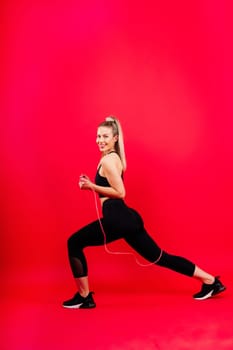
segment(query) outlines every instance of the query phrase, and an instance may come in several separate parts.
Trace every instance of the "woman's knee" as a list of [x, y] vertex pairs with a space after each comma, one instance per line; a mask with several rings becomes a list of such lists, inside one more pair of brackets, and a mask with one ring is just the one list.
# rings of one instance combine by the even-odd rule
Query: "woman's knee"
[[77, 233], [72, 234], [69, 238], [68, 237], [67, 244], [69, 254], [71, 254], [75, 251], [80, 248], [81, 244], [80, 243], [79, 237]]

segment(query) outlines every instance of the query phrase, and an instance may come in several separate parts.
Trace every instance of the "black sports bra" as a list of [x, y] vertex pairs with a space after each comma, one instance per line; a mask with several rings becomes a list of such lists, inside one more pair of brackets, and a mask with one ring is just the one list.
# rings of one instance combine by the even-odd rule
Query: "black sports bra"
[[[97, 171], [95, 178], [95, 184], [99, 186], [107, 187], [111, 187], [106, 177], [104, 177], [99, 174], [99, 170], [101, 166], [101, 164]], [[98, 193], [100, 194], [98, 194], [100, 198], [103, 197], [105, 197], [105, 195]]]
[[[101, 163], [97, 170], [97, 172], [95, 178], [95, 184], [99, 186], [107, 187], [111, 187], [111, 186], [108, 181], [106, 177], [100, 175], [99, 172], [99, 171], [101, 167]], [[102, 194], [100, 192], [98, 195], [100, 198], [105, 197], [107, 196]], [[123, 172], [122, 174], [122, 179], [123, 177]], [[111, 151], [110, 153], [112, 153]]]

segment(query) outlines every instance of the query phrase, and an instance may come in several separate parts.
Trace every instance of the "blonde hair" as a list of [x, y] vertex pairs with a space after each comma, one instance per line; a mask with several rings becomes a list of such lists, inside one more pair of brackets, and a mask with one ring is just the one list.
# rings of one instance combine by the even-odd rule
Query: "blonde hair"
[[126, 159], [124, 145], [124, 141], [122, 128], [120, 123], [118, 119], [112, 116], [110, 116], [105, 118], [105, 121], [99, 124], [99, 127], [103, 126], [106, 127], [111, 127], [113, 132], [113, 136], [118, 136], [118, 139], [115, 145], [115, 147], [116, 151], [120, 158], [122, 163], [123, 169], [125, 172], [127, 164], [126, 163]]

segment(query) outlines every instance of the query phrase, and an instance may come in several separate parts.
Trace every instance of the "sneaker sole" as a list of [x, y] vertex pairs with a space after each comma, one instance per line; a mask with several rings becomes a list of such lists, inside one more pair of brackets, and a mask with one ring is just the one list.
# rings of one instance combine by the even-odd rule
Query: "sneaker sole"
[[209, 298], [213, 295], [214, 289], [209, 292], [209, 293], [202, 297], [194, 297], [195, 300], [204, 300]]
[[80, 308], [82, 304], [77, 304], [75, 305], [61, 305], [65, 308], [74, 309], [79, 309]]
[[65, 305], [61, 305], [65, 308], [72, 309], [85, 309], [94, 308], [97, 306], [94, 304], [88, 305], [78, 304], [77, 305], [73, 305], [69, 306]]

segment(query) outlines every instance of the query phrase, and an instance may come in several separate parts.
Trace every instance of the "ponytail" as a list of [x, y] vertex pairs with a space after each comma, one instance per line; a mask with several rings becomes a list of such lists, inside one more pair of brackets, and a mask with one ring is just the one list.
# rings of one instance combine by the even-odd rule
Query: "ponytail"
[[112, 116], [110, 116], [104, 119], [106, 120], [99, 125], [100, 126], [112, 127], [113, 132], [113, 136], [118, 135], [118, 139], [115, 145], [117, 154], [118, 154], [120, 158], [122, 163], [123, 169], [125, 172], [127, 164], [126, 163], [126, 159], [124, 145], [124, 141], [122, 128], [120, 123], [119, 120]]

